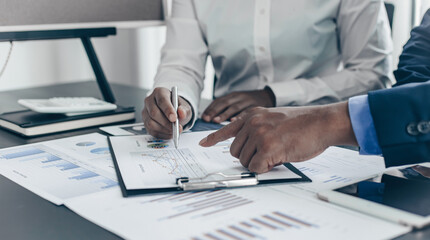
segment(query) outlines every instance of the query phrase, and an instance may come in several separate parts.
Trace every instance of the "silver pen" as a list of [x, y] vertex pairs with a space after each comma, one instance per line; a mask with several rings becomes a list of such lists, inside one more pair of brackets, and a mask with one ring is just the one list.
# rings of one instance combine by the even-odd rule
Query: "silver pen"
[[171, 94], [172, 99], [171, 100], [173, 104], [174, 109], [177, 116], [176, 120], [173, 124], [172, 122], [173, 134], [173, 139], [176, 150], [178, 148], [179, 140], [179, 123], [177, 111], [178, 111], [178, 91], [177, 86], [173, 86], [175, 87], [172, 87]]

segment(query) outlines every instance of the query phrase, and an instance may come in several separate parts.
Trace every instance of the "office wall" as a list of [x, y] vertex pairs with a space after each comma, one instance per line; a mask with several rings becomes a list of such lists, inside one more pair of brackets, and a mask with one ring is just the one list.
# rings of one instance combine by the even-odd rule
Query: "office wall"
[[[15, 42], [13, 51], [9, 63], [3, 76], [0, 80], [0, 90], [4, 90], [20, 88], [56, 83], [89, 80], [94, 78], [93, 73], [82, 44], [79, 39], [74, 40], [41, 41], [25, 42]], [[145, 80], [154, 76], [159, 59], [159, 51], [164, 41], [164, 27], [150, 27], [142, 29], [119, 30], [117, 37], [99, 38], [93, 40], [96, 50], [109, 81], [147, 87], [151, 85], [145, 84]], [[0, 43], [0, 65], [2, 65], [9, 49], [9, 43]]]
[[416, 12], [417, 12], [416, 16], [414, 20], [414, 25], [417, 25], [421, 23], [422, 17], [430, 7], [430, 0], [416, 0]]
[[403, 46], [407, 41], [409, 39], [410, 35], [411, 26], [413, 25], [412, 20], [412, 0], [387, 0], [387, 2], [394, 4], [395, 8], [393, 23], [393, 31], [392, 33], [394, 45], [393, 54], [393, 66], [396, 70], [398, 63], [398, 58], [402, 52]]

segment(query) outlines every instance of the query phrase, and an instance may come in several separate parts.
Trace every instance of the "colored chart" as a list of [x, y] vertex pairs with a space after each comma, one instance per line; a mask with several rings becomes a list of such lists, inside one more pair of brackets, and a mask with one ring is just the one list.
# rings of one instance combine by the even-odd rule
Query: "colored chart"
[[[0, 152], [1, 166], [6, 176], [13, 180], [28, 182], [49, 194], [48, 199], [57, 204], [61, 204], [65, 199], [99, 191], [104, 189], [113, 187], [118, 185], [117, 181], [104, 175], [103, 170], [94, 168], [81, 158], [75, 158], [55, 150], [45, 145], [34, 145], [36, 146], [17, 148]], [[109, 153], [108, 148], [96, 148], [92, 153], [99, 154]], [[88, 145], [90, 142], [83, 142], [82, 146]]]
[[97, 144], [94, 142], [80, 142], [75, 145], [77, 146], [84, 147], [91, 146]]
[[169, 145], [165, 143], [155, 143], [151, 144], [148, 144], [149, 149], [150, 148], [157, 149], [167, 148]]
[[110, 154], [110, 152], [109, 148], [94, 148], [96, 149], [92, 149], [90, 152], [94, 154], [101, 154], [99, 155], [106, 154]]
[[167, 141], [159, 139], [155, 139], [153, 140], [149, 140], [146, 142], [151, 143], [164, 143]]

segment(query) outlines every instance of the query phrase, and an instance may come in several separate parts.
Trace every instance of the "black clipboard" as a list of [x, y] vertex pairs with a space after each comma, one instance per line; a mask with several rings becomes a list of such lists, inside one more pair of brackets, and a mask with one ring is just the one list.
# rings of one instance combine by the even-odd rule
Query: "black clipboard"
[[[118, 180], [122, 193], [124, 197], [148, 194], [165, 193], [183, 191], [196, 191], [211, 190], [223, 188], [224, 189], [228, 188], [245, 187], [258, 186], [271, 184], [294, 183], [311, 182], [313, 181], [309, 178], [299, 170], [289, 163], [286, 163], [283, 165], [294, 173], [300, 176], [299, 178], [278, 179], [264, 180], [257, 180], [255, 174], [249, 172], [234, 176], [231, 178], [223, 180], [222, 181], [227, 183], [231, 183], [229, 187], [228, 184], [211, 185], [210, 188], [201, 188], [197, 189], [193, 188], [186, 188], [184, 184], [188, 183], [193, 182], [193, 179], [183, 178], [178, 178], [177, 181], [178, 187], [161, 188], [139, 189], [127, 189], [120, 170], [117, 159], [114, 152], [110, 137], [108, 137], [108, 142]], [[206, 185], [209, 186], [210, 184]]]

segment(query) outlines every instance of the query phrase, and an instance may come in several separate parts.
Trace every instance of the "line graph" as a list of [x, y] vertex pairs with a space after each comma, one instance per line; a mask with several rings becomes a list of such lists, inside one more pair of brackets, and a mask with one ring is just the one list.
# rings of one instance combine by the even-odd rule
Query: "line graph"
[[195, 157], [189, 149], [156, 149], [158, 150], [139, 152], [140, 158], [139, 163], [144, 165], [144, 168], [162, 171], [170, 176], [175, 178], [182, 177], [201, 177], [207, 174], [205, 170], [200, 166]]
[[168, 152], [153, 152], [151, 153], [144, 153], [143, 152], [142, 157], [146, 157], [153, 158], [153, 162], [164, 168], [168, 170], [168, 174], [179, 175], [180, 175], [181, 172], [179, 168], [179, 164], [177, 159], [169, 155]]

